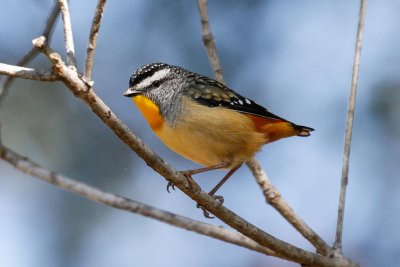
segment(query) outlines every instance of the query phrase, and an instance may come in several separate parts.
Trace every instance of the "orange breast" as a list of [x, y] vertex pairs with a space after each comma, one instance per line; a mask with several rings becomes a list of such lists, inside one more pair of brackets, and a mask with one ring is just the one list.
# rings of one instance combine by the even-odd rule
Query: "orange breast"
[[279, 120], [267, 118], [249, 114], [246, 114], [253, 122], [257, 131], [264, 133], [266, 138], [268, 139], [268, 143], [278, 140], [282, 138], [294, 136], [298, 134], [298, 131], [295, 130], [292, 123], [283, 120]]
[[143, 95], [133, 96], [132, 98], [135, 103], [153, 130], [156, 131], [160, 129], [162, 127], [163, 123], [163, 119], [159, 111], [158, 107], [153, 101]]

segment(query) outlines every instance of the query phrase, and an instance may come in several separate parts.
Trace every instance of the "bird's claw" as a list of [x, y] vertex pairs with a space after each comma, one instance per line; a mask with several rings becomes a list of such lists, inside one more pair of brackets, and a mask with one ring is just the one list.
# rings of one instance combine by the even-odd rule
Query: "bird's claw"
[[206, 209], [202, 207], [198, 204], [197, 203], [197, 208], [201, 208], [203, 212], [204, 217], [209, 218], [207, 219], [212, 219], [216, 217], [210, 215], [210, 214]]
[[168, 193], [170, 193], [170, 190], [168, 189], [173, 188], [171, 189], [175, 190], [175, 186], [172, 182], [168, 182], [167, 187], [168, 188], [166, 188]]
[[214, 195], [216, 196], [212, 196], [221, 206], [224, 202], [224, 197], [220, 195]]
[[[189, 184], [189, 186], [197, 195], [201, 190], [200, 188], [193, 179], [190, 173], [190, 171], [181, 171], [180, 173], [184, 176]], [[167, 192], [170, 193], [170, 189], [171, 187], [174, 191], [175, 190], [175, 186], [170, 180], [167, 185]]]
[[[216, 217], [211, 216], [209, 212], [203, 207], [201, 205], [197, 204], [197, 208], [198, 208], [202, 209], [204, 217], [209, 218], [207, 219], [212, 219]], [[224, 201], [224, 197], [219, 195], [210, 195], [219, 203], [217, 204], [222, 205]]]

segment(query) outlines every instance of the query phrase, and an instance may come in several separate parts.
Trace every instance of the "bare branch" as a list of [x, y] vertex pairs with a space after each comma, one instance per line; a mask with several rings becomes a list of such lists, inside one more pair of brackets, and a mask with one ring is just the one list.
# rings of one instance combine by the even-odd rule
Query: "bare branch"
[[216, 51], [216, 47], [213, 34], [212, 33], [208, 19], [207, 0], [198, 0], [198, 6], [200, 14], [201, 19], [202, 31], [202, 39], [205, 47], [206, 47], [210, 64], [213, 70], [216, 80], [224, 84], [226, 84], [223, 77], [223, 74], [219, 59]]
[[[58, 16], [59, 12], [59, 7], [56, 1], [47, 19], [45, 28], [42, 33], [43, 37], [44, 35], [50, 42], [54, 28], [55, 22]], [[2, 78], [0, 84], [0, 110], [5, 99], [7, 95], [9, 87], [10, 87], [13, 80], [13, 76], [11, 75]], [[31, 62], [39, 53], [38, 49], [33, 45], [30, 50], [15, 64], [18, 66], [24, 66]], [[0, 146], [2, 142], [1, 135], [1, 120], [0, 123]]]
[[[318, 253], [325, 255], [331, 254], [331, 249], [328, 244], [307, 225], [292, 209], [284, 200], [279, 192], [272, 184], [256, 159], [254, 158], [247, 162], [247, 165], [255, 177], [261, 188], [266, 199], [267, 203], [271, 204], [274, 208], [312, 244], [314, 245]], [[214, 71], [215, 77], [221, 82], [225, 83], [223, 77], [212, 33], [209, 24], [207, 8], [207, 0], [198, 0], [198, 4], [201, 17], [203, 41], [205, 46], [206, 46], [210, 63]]]
[[16, 78], [20, 78], [32, 80], [45, 81], [54, 81], [58, 80], [58, 77], [51, 72], [53, 71], [47, 70], [34, 69], [0, 63], [0, 74], [6, 75], [10, 77]]
[[[45, 28], [42, 33], [42, 36], [44, 36], [47, 38], [48, 42], [50, 42], [52, 35], [52, 33], [54, 29], [55, 23], [59, 13], [59, 7], [57, 2], [55, 2], [54, 6], [51, 11], [49, 15], [45, 25], [46, 25]], [[18, 66], [24, 66], [30, 63], [39, 53], [38, 49], [34, 46], [32, 46], [28, 52], [15, 64]], [[12, 76], [7, 76], [2, 79], [0, 85], [0, 92], [1, 90], [0, 99], [0, 105], [1, 105], [3, 97], [7, 94], [8, 87], [10, 86], [13, 78]]]
[[[55, 0], [55, 3], [50, 13], [45, 25], [45, 29], [43, 31], [41, 35], [46, 37], [49, 43], [50, 43], [56, 20], [59, 14], [59, 6], [57, 2]], [[39, 52], [35, 46], [32, 46], [30, 50], [15, 64], [18, 66], [24, 66], [31, 62], [39, 53]]]
[[46, 169], [27, 158], [19, 155], [13, 151], [5, 147], [0, 147], [0, 157], [20, 171], [38, 178], [65, 190], [72, 192], [91, 200], [113, 207], [135, 213], [161, 221], [177, 227], [191, 231], [223, 241], [234, 244], [268, 255], [274, 255], [273, 251], [269, 250], [250, 239], [238, 233], [234, 233], [224, 228], [217, 226], [201, 222], [153, 207], [130, 199], [113, 194], [105, 192], [69, 177], [57, 173]]
[[69, 9], [67, 0], [58, 0], [58, 1], [62, 15], [64, 30], [65, 45], [66, 47], [67, 59], [66, 61], [68, 66], [70, 66], [74, 68], [76, 68], [76, 62], [73, 37], [71, 22]]
[[87, 51], [86, 55], [85, 64], [84, 78], [88, 81], [92, 81], [92, 71], [95, 52], [97, 39], [98, 34], [105, 7], [106, 1], [107, 0], [99, 0], [96, 8], [95, 15], [93, 19], [87, 47]]
[[310, 242], [316, 248], [318, 253], [326, 256], [331, 254], [331, 249], [327, 243], [304, 222], [293, 210], [281, 196], [280, 192], [276, 189], [270, 180], [265, 172], [261, 167], [260, 163], [254, 158], [249, 161], [246, 164], [252, 172], [262, 191], [265, 197], [267, 203], [273, 206], [282, 216]]
[[190, 181], [179, 172], [173, 168], [155, 153], [135, 135], [128, 128], [95, 93], [93, 88], [81, 79], [76, 71], [67, 67], [59, 55], [51, 50], [47, 45], [42, 36], [33, 42], [41, 49], [53, 64], [53, 69], [62, 80], [67, 87], [78, 97], [86, 103], [101, 120], [114, 131], [114, 133], [132, 149], [152, 168], [181, 190], [200, 205], [209, 211], [225, 223], [261, 245], [275, 252], [278, 257], [307, 265], [330, 266], [358, 266], [347, 259], [335, 258], [328, 258], [304, 250], [289, 244], [272, 236], [253, 225], [219, 203], [206, 192], [202, 190], [194, 181]]
[[351, 87], [348, 104], [347, 121], [346, 125], [345, 138], [345, 142], [343, 156], [343, 165], [342, 170], [340, 191], [338, 213], [337, 225], [336, 234], [334, 245], [334, 249], [341, 253], [342, 247], [342, 238], [343, 226], [346, 192], [348, 181], [349, 164], [352, 133], [353, 122], [354, 118], [355, 103], [359, 72], [360, 61], [362, 44], [362, 37], [364, 26], [365, 17], [366, 9], [366, 0], [361, 0], [359, 16], [357, 33], [356, 38], [356, 43], [352, 76]]

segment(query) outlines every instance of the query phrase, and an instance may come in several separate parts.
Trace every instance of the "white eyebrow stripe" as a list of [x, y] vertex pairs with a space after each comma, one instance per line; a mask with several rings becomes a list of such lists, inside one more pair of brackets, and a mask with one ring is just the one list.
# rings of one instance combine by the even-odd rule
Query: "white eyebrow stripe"
[[170, 69], [163, 69], [156, 71], [152, 76], [148, 77], [140, 82], [141, 83], [137, 84], [137, 88], [144, 88], [152, 84], [154, 81], [163, 79], [164, 78], [165, 78], [170, 71]]

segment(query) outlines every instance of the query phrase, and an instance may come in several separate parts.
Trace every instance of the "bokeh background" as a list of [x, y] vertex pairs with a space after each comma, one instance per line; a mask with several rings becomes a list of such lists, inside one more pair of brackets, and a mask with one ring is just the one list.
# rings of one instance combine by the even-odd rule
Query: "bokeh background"
[[[329, 243], [333, 243], [335, 231], [347, 102], [350, 84], [359, 6], [359, 1], [221, 1], [209, 2], [209, 14], [226, 80], [230, 87], [266, 106], [275, 113], [297, 123], [310, 126], [316, 129], [311, 138], [291, 138], [265, 146], [258, 156], [269, 176], [298, 214]], [[110, 208], [68, 193], [17, 171], [0, 160], [0, 266], [38, 266], [298, 266], [292, 263], [269, 257], [146, 218]], [[400, 260], [400, 164], [400, 35], [399, 18], [400, 2], [395, 0], [368, 1], [353, 138], [344, 232], [344, 254], [365, 266], [396, 266]], [[60, 172], [107, 191], [115, 193], [199, 220], [221, 225], [220, 220], [206, 220], [194, 203], [178, 190], [168, 195], [165, 179], [147, 167], [142, 160], [131, 151], [78, 99], [61, 84], [15, 80], [1, 111], [3, 141], [7, 146], [52, 170]], [[165, 62], [178, 65], [209, 76], [213, 76], [201, 39], [201, 29], [196, 1], [108, 1], [99, 37], [94, 67], [95, 90], [118, 116], [141, 138], [176, 168], [183, 170], [197, 166], [170, 151], [154, 136], [134, 105], [122, 95], [132, 72], [141, 65], [151, 62]], [[0, 62], [14, 64], [31, 46], [31, 41], [41, 33], [53, 3], [49, 0], [2, 0], [0, 4]], [[313, 249], [275, 210], [265, 204], [262, 194], [247, 168], [242, 168], [221, 190], [229, 208], [273, 235], [306, 249]], [[96, 1], [71, 1], [70, 6], [79, 69], [82, 70], [88, 34]], [[224, 172], [217, 171], [195, 177], [205, 190], [212, 188]], [[58, 21], [51, 46], [65, 56], [61, 25]], [[29, 66], [48, 69], [50, 63], [41, 55]]]

